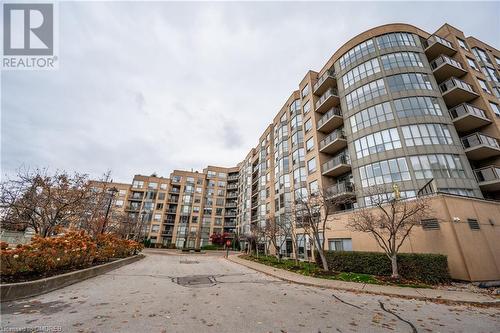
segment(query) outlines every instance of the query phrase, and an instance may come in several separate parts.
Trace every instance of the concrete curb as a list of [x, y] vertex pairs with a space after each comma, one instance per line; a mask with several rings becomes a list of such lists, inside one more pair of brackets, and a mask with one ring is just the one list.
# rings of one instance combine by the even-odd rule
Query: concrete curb
[[144, 258], [145, 254], [141, 254], [121, 259], [100, 265], [72, 272], [32, 281], [16, 283], [0, 284], [0, 302], [11, 301], [43, 294], [84, 280], [90, 278], [100, 275], [115, 269], [134, 262]]
[[456, 291], [450, 291], [433, 289], [387, 286], [376, 285], [325, 279], [310, 277], [247, 260], [238, 257], [240, 255], [232, 255], [227, 260], [267, 275], [272, 276], [281, 280], [302, 285], [330, 289], [342, 290], [352, 292], [359, 292], [377, 295], [436, 302], [443, 303], [461, 305], [470, 305], [496, 307], [500, 307], [500, 300], [490, 296], [478, 294]]

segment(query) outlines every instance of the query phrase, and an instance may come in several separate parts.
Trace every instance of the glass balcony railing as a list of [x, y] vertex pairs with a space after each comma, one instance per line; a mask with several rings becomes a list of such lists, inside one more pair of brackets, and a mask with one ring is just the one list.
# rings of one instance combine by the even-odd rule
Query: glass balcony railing
[[320, 149], [322, 149], [329, 144], [334, 141], [338, 139], [346, 139], [344, 131], [341, 129], [337, 129], [339, 130], [336, 130], [331, 133], [323, 139], [321, 140], [319, 145], [320, 147]]
[[353, 193], [354, 191], [354, 183], [350, 181], [341, 181], [327, 188], [327, 194], [333, 196], [335, 196], [344, 193]]
[[345, 153], [340, 153], [342, 154], [337, 155], [322, 165], [322, 171], [325, 172], [338, 166], [344, 164], [350, 165], [350, 157], [349, 155]]
[[496, 181], [500, 180], [500, 167], [492, 166], [474, 170], [475, 175], [478, 182], [483, 182]]
[[458, 68], [464, 70], [464, 69], [460, 62], [457, 61], [449, 57], [444, 55], [441, 55], [432, 61], [430, 63], [431, 68], [434, 70], [442, 65], [446, 63]]
[[476, 93], [475, 92], [472, 87], [472, 86], [465, 82], [454, 77], [453, 77], [448, 80], [444, 82], [439, 85], [441, 92], [444, 93], [451, 90], [455, 88], [460, 88], [464, 90], [466, 90], [472, 93]]
[[322, 75], [322, 76], [318, 78], [318, 80], [313, 86], [313, 91], [315, 91], [324, 83], [326, 79], [331, 78], [335, 79], [335, 74], [333, 71], [329, 70]]
[[317, 124], [317, 128], [319, 128], [329, 121], [332, 117], [337, 116], [343, 117], [342, 116], [342, 110], [336, 107], [333, 107], [328, 111], [318, 120]]
[[334, 96], [338, 96], [338, 90], [333, 88], [329, 88], [317, 101], [316, 104], [316, 108], [317, 108], [323, 104], [329, 97]]
[[452, 49], [454, 49], [453, 44], [447, 40], [443, 38], [436, 35], [432, 35], [426, 40], [425, 45], [427, 48], [435, 43], [439, 43], [448, 47]]
[[463, 103], [463, 104], [457, 106], [449, 110], [449, 113], [452, 119], [455, 119], [461, 117], [465, 115], [472, 115], [483, 118], [488, 119], [484, 111], [483, 110], [476, 107], [467, 103]]
[[493, 148], [497, 148], [500, 149], [500, 145], [497, 139], [483, 134], [481, 133], [475, 133], [468, 136], [461, 138], [464, 149], [471, 148], [481, 145], [485, 145]]

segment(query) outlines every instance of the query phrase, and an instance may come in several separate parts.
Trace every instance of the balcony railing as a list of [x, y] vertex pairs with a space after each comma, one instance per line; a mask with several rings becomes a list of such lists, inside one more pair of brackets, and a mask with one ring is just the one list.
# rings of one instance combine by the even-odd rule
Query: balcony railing
[[444, 82], [439, 85], [441, 92], [444, 93], [451, 90], [455, 88], [460, 88], [464, 90], [466, 90], [472, 93], [475, 93], [471, 85], [463, 81], [453, 77], [453, 78], [450, 79]]
[[479, 183], [484, 182], [499, 181], [500, 179], [500, 167], [492, 166], [491, 166], [483, 168], [474, 170], [474, 171], [476, 178]]
[[350, 165], [350, 157], [347, 153], [342, 153], [334, 157], [327, 162], [322, 165], [322, 171], [325, 172], [338, 166], [343, 164]]
[[329, 97], [334, 96], [338, 97], [338, 90], [333, 88], [330, 88], [317, 100], [316, 105], [316, 109], [318, 109]]
[[238, 180], [238, 177], [240, 177], [236, 175], [234, 176], [228, 176], [228, 178], [227, 178], [229, 181]]
[[236, 184], [228, 184], [227, 187], [227, 189], [237, 189], [238, 187], [238, 185]]
[[497, 139], [483, 134], [481, 133], [475, 133], [468, 136], [461, 138], [463, 146], [466, 149], [471, 148], [482, 145], [500, 149], [500, 145]]
[[320, 87], [327, 79], [331, 79], [335, 80], [335, 75], [334, 71], [330, 70], [327, 70], [322, 76], [318, 78], [318, 80], [313, 86], [313, 92], [317, 91]]
[[430, 63], [431, 68], [434, 70], [443, 64], [447, 63], [453, 66], [461, 69], [464, 70], [464, 69], [460, 62], [457, 61], [447, 56], [442, 55], [432, 61]]
[[319, 128], [329, 121], [332, 117], [337, 116], [343, 117], [342, 116], [342, 110], [336, 107], [333, 107], [328, 111], [318, 120], [317, 124], [317, 128]]
[[457, 106], [449, 110], [450, 115], [452, 119], [454, 119], [467, 115], [472, 115], [483, 118], [488, 119], [484, 111], [483, 110], [476, 107], [467, 103], [463, 103], [463, 104]]
[[327, 194], [331, 196], [336, 196], [340, 194], [347, 193], [354, 193], [354, 183], [349, 181], [341, 181], [327, 188]]
[[339, 129], [340, 130], [336, 130], [331, 133], [323, 139], [321, 140], [319, 145], [320, 149], [322, 149], [329, 144], [334, 141], [338, 139], [346, 139], [345, 134], [343, 130]]

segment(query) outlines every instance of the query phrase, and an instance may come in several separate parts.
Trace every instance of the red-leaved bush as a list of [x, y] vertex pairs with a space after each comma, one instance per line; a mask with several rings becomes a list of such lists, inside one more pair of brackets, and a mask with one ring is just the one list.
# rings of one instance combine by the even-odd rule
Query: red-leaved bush
[[30, 244], [20, 245], [13, 249], [9, 249], [2, 242], [0, 252], [0, 271], [3, 276], [16, 275], [43, 274], [59, 270], [69, 270], [88, 266], [94, 263], [108, 261], [113, 258], [120, 258], [129, 256], [141, 250], [142, 246], [137, 242], [121, 239], [115, 236], [107, 234], [98, 236], [96, 241], [83, 231], [68, 231], [62, 235], [55, 237], [46, 237], [46, 238], [35, 236], [32, 240]]

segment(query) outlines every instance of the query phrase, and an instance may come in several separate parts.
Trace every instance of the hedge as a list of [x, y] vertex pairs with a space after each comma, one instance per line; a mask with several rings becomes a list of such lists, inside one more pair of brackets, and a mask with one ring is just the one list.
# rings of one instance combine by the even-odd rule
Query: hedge
[[[449, 282], [450, 278], [446, 256], [439, 254], [401, 253], [397, 255], [398, 261], [398, 272], [403, 278], [432, 284]], [[391, 263], [385, 253], [373, 252], [327, 251], [325, 252], [328, 264], [329, 270], [336, 272], [347, 272], [367, 274], [382, 276], [390, 276], [392, 272]], [[319, 265], [319, 256], [316, 256]]]

